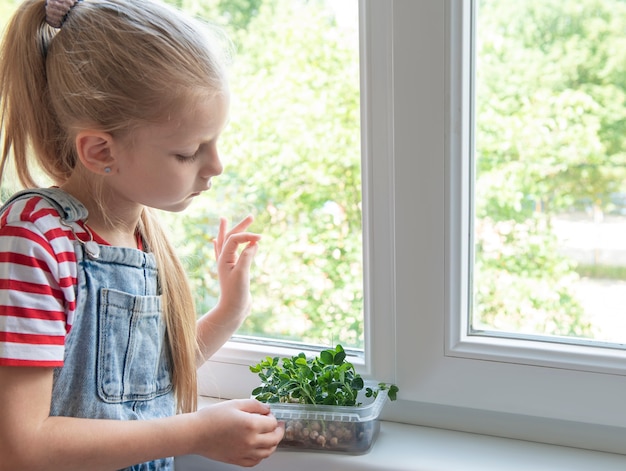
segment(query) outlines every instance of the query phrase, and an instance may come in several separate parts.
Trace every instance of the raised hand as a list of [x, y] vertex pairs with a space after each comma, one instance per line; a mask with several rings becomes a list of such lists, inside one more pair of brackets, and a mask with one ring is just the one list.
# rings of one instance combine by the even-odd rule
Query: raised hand
[[245, 231], [253, 223], [253, 218], [250, 214], [228, 231], [226, 219], [221, 218], [218, 232], [214, 245], [220, 289], [220, 297], [217, 305], [198, 321], [198, 339], [201, 350], [200, 363], [204, 361], [223, 345], [241, 324], [249, 313], [251, 308], [250, 283], [250, 268], [258, 248], [258, 243], [261, 235]]
[[[250, 309], [249, 275], [252, 262], [258, 248], [257, 242], [261, 239], [260, 235], [244, 231], [253, 223], [253, 216], [249, 215], [227, 232], [227, 219], [221, 218], [217, 237], [214, 242], [214, 248], [216, 256], [221, 295], [220, 300], [220, 307], [229, 311], [234, 315], [239, 315], [245, 318]], [[243, 249], [239, 251], [241, 244], [246, 244]]]

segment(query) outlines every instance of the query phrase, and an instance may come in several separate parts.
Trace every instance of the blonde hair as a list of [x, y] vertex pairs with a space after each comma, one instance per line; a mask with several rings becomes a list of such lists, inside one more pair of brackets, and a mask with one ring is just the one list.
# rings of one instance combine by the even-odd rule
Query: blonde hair
[[[45, 23], [45, 0], [25, 0], [8, 25], [0, 52], [0, 119], [4, 133], [0, 170], [0, 179], [4, 176], [7, 165], [12, 158], [20, 183], [25, 187], [36, 187], [34, 172], [38, 167], [57, 185], [63, 184], [73, 172], [77, 160], [73, 139], [81, 128], [93, 127], [121, 138], [129, 136], [134, 128], [143, 124], [161, 122], [200, 97], [212, 97], [226, 90], [223, 45], [207, 26], [166, 5], [150, 0], [83, 0], [70, 11], [61, 29], [56, 30]], [[196, 361], [198, 350], [195, 326], [195, 307], [185, 272], [172, 246], [152, 211], [147, 208], [143, 211], [139, 229], [157, 259], [167, 332], [173, 364], [173, 380], [179, 411], [190, 411], [196, 408]]]

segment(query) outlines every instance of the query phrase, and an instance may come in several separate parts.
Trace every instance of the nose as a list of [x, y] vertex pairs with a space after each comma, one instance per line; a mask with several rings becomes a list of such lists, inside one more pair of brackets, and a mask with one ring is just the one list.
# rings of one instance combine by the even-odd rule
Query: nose
[[223, 170], [223, 166], [216, 145], [212, 145], [207, 149], [207, 153], [202, 161], [202, 165], [199, 172], [201, 177], [206, 179], [222, 174]]

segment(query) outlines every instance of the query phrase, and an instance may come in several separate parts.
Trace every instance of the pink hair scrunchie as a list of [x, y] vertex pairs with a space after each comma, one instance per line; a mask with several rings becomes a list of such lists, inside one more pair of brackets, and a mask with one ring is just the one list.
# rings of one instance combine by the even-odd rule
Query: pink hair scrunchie
[[51, 26], [58, 29], [61, 28], [69, 12], [79, 0], [47, 0], [45, 4], [46, 18], [46, 22]]

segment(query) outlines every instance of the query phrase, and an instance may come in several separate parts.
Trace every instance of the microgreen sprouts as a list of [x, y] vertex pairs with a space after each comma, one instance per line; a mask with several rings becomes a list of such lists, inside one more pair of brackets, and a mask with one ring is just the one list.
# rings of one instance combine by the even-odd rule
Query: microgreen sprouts
[[[250, 367], [250, 371], [257, 374], [262, 381], [261, 385], [252, 391], [252, 395], [259, 401], [269, 403], [283, 402], [309, 404], [347, 406], [359, 406], [357, 399], [358, 394], [364, 387], [364, 382], [351, 363], [346, 360], [346, 353], [340, 344], [333, 349], [322, 350], [317, 357], [309, 358], [303, 353], [290, 357], [280, 359], [276, 357], [267, 357], [256, 365]], [[365, 391], [365, 397], [376, 397], [379, 391], [388, 389], [388, 397], [392, 400], [396, 400], [397, 386], [379, 382], [378, 388], [374, 389], [367, 387]]]

